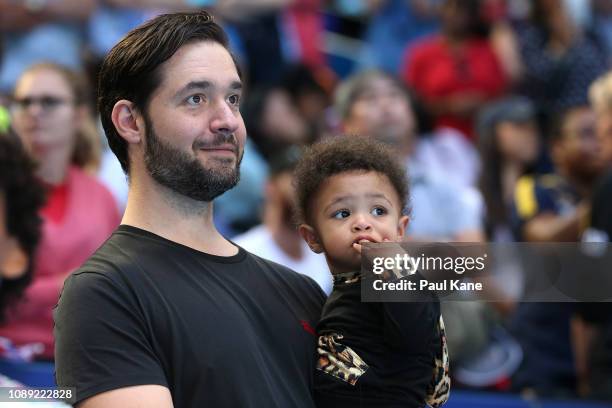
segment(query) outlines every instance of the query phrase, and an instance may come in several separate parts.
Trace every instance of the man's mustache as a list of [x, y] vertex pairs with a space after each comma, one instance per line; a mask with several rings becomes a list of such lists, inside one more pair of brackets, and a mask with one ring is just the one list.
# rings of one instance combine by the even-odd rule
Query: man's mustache
[[237, 156], [239, 153], [239, 149], [238, 142], [236, 137], [233, 133], [231, 134], [215, 134], [214, 138], [210, 141], [198, 140], [194, 141], [193, 148], [194, 150], [205, 149], [213, 149], [218, 148], [223, 146], [232, 145], [233, 151]]

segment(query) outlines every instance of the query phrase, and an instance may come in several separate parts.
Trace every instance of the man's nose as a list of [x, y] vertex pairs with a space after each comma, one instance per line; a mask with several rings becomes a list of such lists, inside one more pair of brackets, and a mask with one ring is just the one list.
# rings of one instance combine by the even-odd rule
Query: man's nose
[[223, 101], [215, 105], [210, 124], [211, 130], [213, 133], [220, 134], [218, 133], [229, 135], [237, 131], [240, 125], [240, 114], [238, 110], [228, 105], [228, 102]]

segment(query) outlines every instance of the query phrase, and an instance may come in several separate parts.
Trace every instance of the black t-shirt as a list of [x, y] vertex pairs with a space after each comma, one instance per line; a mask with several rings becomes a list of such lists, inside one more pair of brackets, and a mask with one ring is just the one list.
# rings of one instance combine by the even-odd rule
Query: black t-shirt
[[[428, 387], [431, 383], [436, 357], [442, 345], [438, 325], [440, 317], [440, 304], [432, 294], [432, 301], [403, 303], [383, 302], [361, 302], [361, 281], [342, 280], [335, 276], [334, 288], [323, 309], [322, 317], [317, 327], [319, 338], [319, 362], [315, 377], [315, 400], [318, 408], [391, 407], [423, 407]], [[329, 341], [321, 347], [322, 339]]]
[[108, 390], [137, 385], [158, 384], [169, 388], [175, 408], [230, 407], [280, 407], [314, 407], [311, 393], [316, 339], [312, 329], [318, 320], [325, 297], [314, 281], [277, 264], [260, 258], [241, 249], [236, 256], [223, 257], [206, 254], [134, 227], [122, 225], [100, 249], [78, 270], [67, 279], [55, 313], [56, 363], [56, 382], [63, 387], [75, 387], [78, 401]]

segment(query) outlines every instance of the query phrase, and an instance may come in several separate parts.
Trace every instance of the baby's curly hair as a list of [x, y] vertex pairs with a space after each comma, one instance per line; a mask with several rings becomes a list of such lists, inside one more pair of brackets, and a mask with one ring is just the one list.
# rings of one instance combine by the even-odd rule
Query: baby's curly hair
[[342, 173], [356, 171], [373, 171], [386, 176], [399, 196], [402, 214], [408, 214], [407, 206], [409, 189], [406, 171], [388, 147], [372, 138], [368, 138], [360, 136], [338, 136], [315, 144], [307, 149], [302, 156], [294, 172], [293, 182], [296, 193], [296, 222], [301, 223], [310, 223], [312, 201], [324, 181], [333, 176]]

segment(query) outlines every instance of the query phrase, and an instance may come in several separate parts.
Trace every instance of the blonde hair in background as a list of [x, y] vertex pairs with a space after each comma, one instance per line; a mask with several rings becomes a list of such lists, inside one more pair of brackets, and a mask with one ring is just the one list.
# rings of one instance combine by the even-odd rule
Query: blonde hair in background
[[599, 113], [612, 112], [612, 69], [600, 77], [591, 84], [589, 90], [589, 100], [595, 111]]
[[101, 160], [102, 148], [100, 135], [94, 119], [91, 103], [92, 99], [91, 89], [85, 75], [62, 65], [50, 62], [43, 62], [31, 66], [22, 73], [22, 76], [28, 73], [43, 70], [51, 70], [61, 75], [73, 93], [75, 104], [77, 108], [85, 108], [86, 114], [79, 129], [75, 137], [74, 145], [74, 149], [72, 154], [71, 163], [91, 174], [97, 173]]

